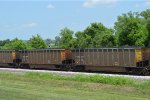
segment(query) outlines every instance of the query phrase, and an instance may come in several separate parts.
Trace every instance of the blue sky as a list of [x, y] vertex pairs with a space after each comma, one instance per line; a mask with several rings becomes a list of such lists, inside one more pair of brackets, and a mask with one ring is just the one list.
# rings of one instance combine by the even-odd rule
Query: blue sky
[[40, 34], [42, 38], [47, 39], [45, 38], [50, 38], [54, 39], [55, 37], [59, 35], [60, 30], [64, 28], [65, 27], [67, 27], [71, 29], [76, 32], [77, 31], [81, 31], [91, 24], [89, 23], [96, 22], [100, 22], [104, 24], [105, 26], [109, 27], [113, 27], [114, 23], [117, 19], [117, 16], [130, 11], [142, 11], [150, 8], [150, 0], [0, 0], [0, 40], [7, 39], [7, 38], [12, 39], [16, 38], [17, 37], [21, 39], [26, 40], [36, 34]]

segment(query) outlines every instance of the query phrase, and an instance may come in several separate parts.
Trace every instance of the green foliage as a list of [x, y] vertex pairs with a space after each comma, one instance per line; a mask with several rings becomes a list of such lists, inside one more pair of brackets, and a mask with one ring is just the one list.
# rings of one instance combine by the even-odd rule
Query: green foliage
[[67, 28], [64, 28], [64, 30], [63, 28], [59, 34], [60, 34], [60, 47], [63, 48], [73, 48], [74, 47], [73, 43], [74, 43], [73, 36], [74, 32], [71, 30]]
[[47, 46], [45, 42], [41, 37], [40, 35], [34, 35], [36, 36], [31, 36], [33, 37], [29, 39], [28, 44], [31, 48], [36, 49], [40, 49], [47, 48]]
[[142, 12], [141, 11], [141, 15], [143, 18], [143, 22], [145, 25], [148, 32], [148, 36], [147, 41], [145, 46], [149, 46], [150, 48], [150, 9], [148, 9], [146, 10]]
[[46, 45], [50, 47], [53, 43], [53, 40], [52, 40], [48, 38], [48, 39], [45, 40]]
[[58, 47], [60, 46], [60, 38], [61, 37], [57, 36], [55, 38], [55, 46]]
[[28, 48], [26, 43], [21, 40], [20, 40], [17, 38], [16, 38], [10, 42], [5, 44], [2, 48], [3, 49], [11, 49], [20, 50], [27, 49]]
[[112, 32], [109, 28], [108, 30], [105, 30], [105, 32], [100, 34], [101, 33], [96, 34], [96, 35], [93, 39], [94, 48], [95, 47], [111, 47], [115, 46], [115, 36], [113, 34], [113, 30]]
[[146, 19], [149, 19], [150, 17], [150, 9], [148, 9], [146, 10], [141, 12], [140, 15]]
[[134, 13], [130, 12], [126, 14], [124, 14], [121, 16], [119, 16], [117, 22], [115, 24], [116, 37], [117, 45], [120, 46], [125, 46], [123, 45], [132, 46], [145, 46], [147, 38], [148, 38], [148, 33], [144, 25], [143, 24], [141, 19], [138, 13]]
[[102, 23], [91, 23], [91, 25], [86, 28], [83, 32], [78, 32], [74, 35], [76, 36], [77, 47], [81, 48], [94, 47], [111, 47], [115, 45], [114, 39], [115, 39], [113, 34], [113, 30], [111, 29], [106, 28]]
[[74, 35], [76, 36], [75, 41], [76, 44], [75, 45], [76, 48], [85, 48], [89, 46], [88, 41], [92, 40], [91, 39], [91, 37], [86, 34], [83, 33], [85, 32], [78, 32]]
[[0, 46], [4, 46], [6, 44], [10, 43], [10, 40], [8, 39], [4, 40], [1, 40], [0, 42]]

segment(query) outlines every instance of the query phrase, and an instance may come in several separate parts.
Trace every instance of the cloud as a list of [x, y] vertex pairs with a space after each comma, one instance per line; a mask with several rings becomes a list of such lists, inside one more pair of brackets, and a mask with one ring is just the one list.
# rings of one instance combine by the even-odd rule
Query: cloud
[[50, 4], [46, 7], [50, 9], [51, 9], [56, 7], [51, 4]]
[[140, 3], [136, 3], [135, 6], [136, 8], [144, 6], [150, 6], [150, 1], [143, 1], [141, 2], [140, 0]]
[[97, 6], [104, 5], [112, 5], [116, 3], [117, 3], [118, 0], [87, 0], [83, 3], [83, 7], [90, 8]]
[[140, 7], [140, 4], [135, 4], [135, 7], [138, 7], [136, 8]]
[[31, 23], [26, 24], [23, 26], [30, 28], [37, 26], [37, 23], [33, 22]]
[[144, 4], [147, 6], [150, 6], [150, 1], [146, 1]]

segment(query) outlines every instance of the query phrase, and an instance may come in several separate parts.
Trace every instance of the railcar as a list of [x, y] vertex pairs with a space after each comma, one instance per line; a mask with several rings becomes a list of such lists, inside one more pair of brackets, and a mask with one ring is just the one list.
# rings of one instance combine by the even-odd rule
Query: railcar
[[72, 56], [75, 61], [76, 69], [80, 70], [91, 71], [99, 71], [116, 72], [125, 72], [137, 74], [149, 74], [150, 72], [150, 48], [134, 47], [126, 47], [124, 48], [96, 48], [78, 49], [72, 49]]
[[47, 69], [54, 69], [65, 70], [69, 70], [68, 67], [69, 69], [72, 63], [73, 65], [74, 61], [70, 58], [72, 58], [71, 55], [71, 51], [66, 49], [37, 49], [33, 50], [21, 50], [19, 51], [20, 57], [21, 60], [22, 58], [22, 62], [20, 64], [20, 68], [32, 68]]
[[19, 59], [19, 53], [18, 53], [14, 50], [0, 50], [0, 67], [14, 67], [18, 66], [18, 65], [21, 61], [21, 59]]
[[0, 50], [0, 67], [5, 67], [26, 68], [31, 68], [48, 69], [77, 71], [95, 71], [116, 72], [121, 72], [137, 74], [142, 74], [146, 75], [150, 73], [150, 48], [134, 47], [128, 47], [120, 48], [122, 47], [118, 48], [99, 48], [71, 49], [44, 49], [24, 50]]

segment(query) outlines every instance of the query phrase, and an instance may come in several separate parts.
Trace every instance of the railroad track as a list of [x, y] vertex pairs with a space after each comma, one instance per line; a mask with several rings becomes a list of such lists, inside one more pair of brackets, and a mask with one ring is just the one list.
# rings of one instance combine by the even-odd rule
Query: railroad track
[[98, 73], [94, 73], [80, 72], [74, 72], [60, 71], [45, 70], [35, 70], [31, 69], [33, 70], [29, 69], [22, 69], [8, 68], [0, 68], [0, 72], [6, 72], [19, 73], [34, 72], [48, 73], [53, 74], [63, 75], [67, 76], [82, 75], [101, 75], [111, 77], [124, 77], [133, 79], [142, 81], [149, 80], [150, 80], [150, 76], [142, 76], [128, 75], [113, 74]]

